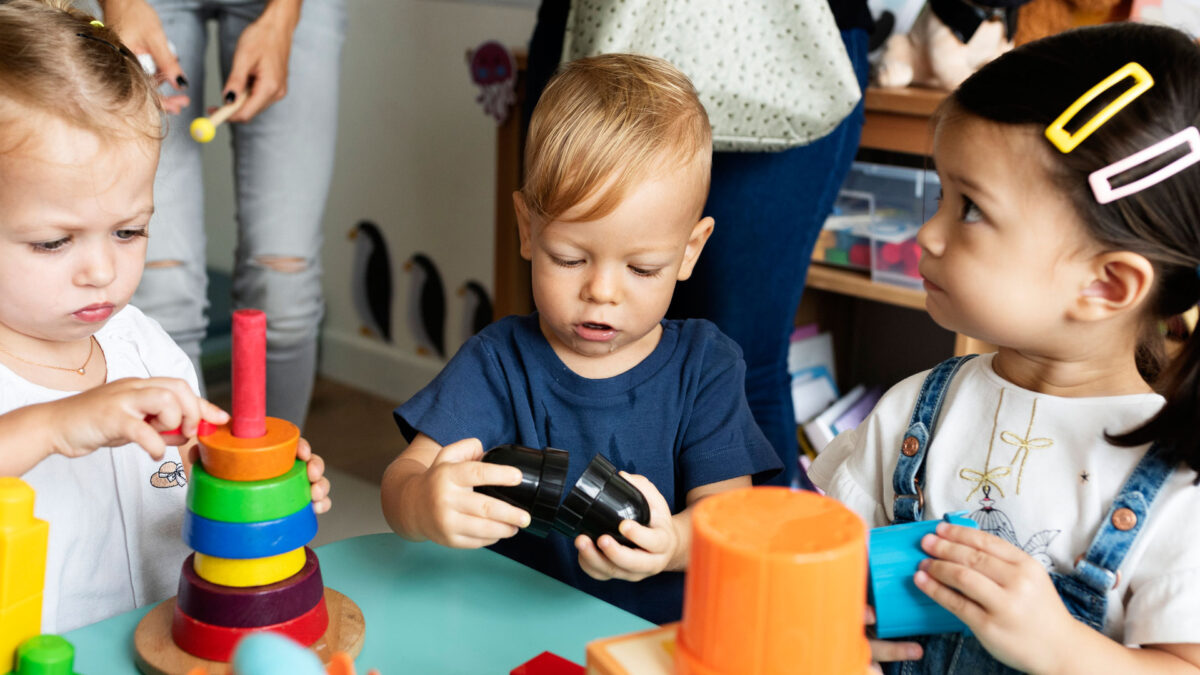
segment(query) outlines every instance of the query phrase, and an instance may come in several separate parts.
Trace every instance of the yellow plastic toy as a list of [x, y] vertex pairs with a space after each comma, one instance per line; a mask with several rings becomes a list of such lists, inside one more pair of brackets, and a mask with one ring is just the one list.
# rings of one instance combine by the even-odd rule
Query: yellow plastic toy
[[199, 143], [209, 143], [215, 136], [217, 127], [224, 122], [240, 108], [246, 95], [244, 93], [242, 98], [237, 99], [219, 108], [209, 117], [201, 117], [194, 119], [189, 128], [192, 138]]
[[[1152, 76], [1138, 63], [1130, 62], [1113, 73], [1083, 94], [1056, 119], [1044, 132], [1047, 139], [1065, 154], [1069, 153], [1091, 134], [1154, 84]], [[1073, 132], [1068, 132], [1065, 127], [1081, 110], [1104, 92], [1131, 77], [1134, 81], [1133, 86], [1119, 95]]]
[[40, 633], [42, 604], [48, 536], [48, 522], [33, 517], [35, 491], [18, 477], [0, 477], [0, 672], [14, 669], [16, 651], [22, 642]]
[[282, 554], [260, 558], [234, 559], [209, 556], [198, 552], [194, 553], [193, 567], [196, 573], [203, 579], [217, 585], [233, 587], [246, 587], [268, 585], [291, 577], [302, 569], [306, 561], [306, 556], [304, 546]]

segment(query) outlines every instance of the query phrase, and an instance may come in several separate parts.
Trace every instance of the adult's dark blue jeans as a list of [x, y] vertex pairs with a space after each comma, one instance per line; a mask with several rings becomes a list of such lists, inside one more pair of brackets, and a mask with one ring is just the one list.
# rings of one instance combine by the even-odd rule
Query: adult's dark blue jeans
[[[769, 483], [812, 487], [798, 464], [798, 446], [787, 362], [788, 343], [815, 241], [858, 148], [863, 120], [862, 101], [831, 133], [807, 145], [776, 153], [714, 153], [711, 188], [704, 213], [716, 222], [713, 235], [703, 251], [691, 279], [678, 285], [669, 315], [675, 318], [694, 317], [709, 319], [742, 347], [747, 367], [746, 394], [754, 416], [786, 467]], [[867, 86], [867, 31], [856, 28], [841, 32], [861, 86]]]

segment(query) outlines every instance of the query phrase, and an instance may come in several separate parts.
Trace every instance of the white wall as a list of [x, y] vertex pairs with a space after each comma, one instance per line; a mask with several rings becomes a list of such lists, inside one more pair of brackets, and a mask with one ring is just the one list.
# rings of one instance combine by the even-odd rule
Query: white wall
[[[401, 267], [412, 252], [424, 252], [438, 262], [447, 291], [447, 352], [452, 354], [463, 339], [458, 328], [461, 301], [454, 291], [470, 278], [492, 290], [492, 240], [495, 167], [495, 124], [474, 101], [478, 90], [469, 79], [465, 51], [490, 38], [514, 47], [526, 45], [535, 20], [532, 0], [479, 2], [440, 0], [349, 0], [349, 32], [344, 57], [338, 146], [335, 175], [325, 215], [324, 280], [328, 315], [323, 326], [321, 373], [396, 400], [407, 398], [439, 371], [443, 363], [435, 357], [419, 356], [406, 328], [405, 305], [408, 278]], [[346, 234], [361, 219], [372, 220], [384, 230], [393, 264], [393, 345], [361, 334], [349, 287], [353, 247]], [[230, 154], [226, 144], [213, 143], [205, 155], [210, 265], [230, 269], [234, 239]], [[209, 101], [217, 100], [219, 82], [210, 82]]]

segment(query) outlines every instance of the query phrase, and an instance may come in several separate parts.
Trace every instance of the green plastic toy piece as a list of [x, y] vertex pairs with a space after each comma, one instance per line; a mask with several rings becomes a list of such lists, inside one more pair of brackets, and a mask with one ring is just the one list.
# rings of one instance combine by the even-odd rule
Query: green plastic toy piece
[[12, 675], [79, 675], [73, 671], [74, 660], [74, 646], [61, 636], [44, 634], [27, 639], [17, 649], [17, 668]]
[[212, 520], [230, 523], [248, 523], [275, 520], [296, 512], [311, 501], [311, 488], [307, 476], [307, 468], [304, 462], [296, 461], [290, 470], [280, 476], [258, 481], [235, 481], [218, 478], [206, 472], [200, 464], [194, 465], [187, 496], [187, 507], [197, 515]]

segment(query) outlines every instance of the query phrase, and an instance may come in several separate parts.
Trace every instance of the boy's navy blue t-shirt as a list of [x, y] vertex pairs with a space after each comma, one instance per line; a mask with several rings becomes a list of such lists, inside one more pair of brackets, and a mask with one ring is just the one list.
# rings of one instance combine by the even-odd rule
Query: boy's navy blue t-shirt
[[[780, 460], [752, 417], [744, 392], [745, 367], [740, 348], [707, 320], [664, 321], [661, 341], [649, 356], [625, 373], [607, 379], [588, 379], [575, 374], [559, 359], [541, 332], [537, 314], [503, 318], [467, 341], [429, 386], [394, 411], [404, 437], [411, 441], [419, 431], [443, 446], [468, 437], [479, 438], [485, 450], [508, 442], [535, 448], [553, 447], [571, 453], [566, 489], [575, 484], [595, 454], [602, 454], [621, 470], [646, 476], [659, 490], [675, 514], [686, 508], [686, 493], [697, 487], [745, 475], [763, 479], [779, 471]], [[543, 539], [522, 531], [490, 548], [657, 624], [681, 618], [684, 574], [670, 571], [638, 582], [592, 580], [580, 567], [572, 540], [554, 531]]]

